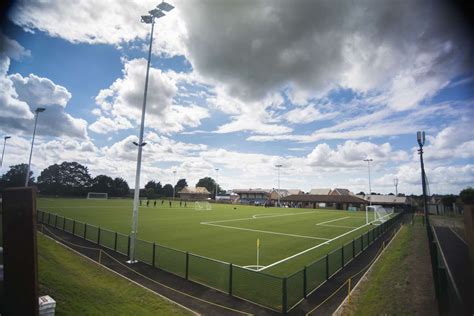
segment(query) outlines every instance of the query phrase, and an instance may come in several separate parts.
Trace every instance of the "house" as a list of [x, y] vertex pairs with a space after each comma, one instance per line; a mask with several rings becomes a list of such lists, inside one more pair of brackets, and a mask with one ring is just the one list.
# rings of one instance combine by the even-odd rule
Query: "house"
[[269, 197], [269, 199], [272, 201], [278, 201], [278, 196], [281, 200], [281, 198], [290, 195], [294, 195], [303, 194], [305, 193], [301, 190], [297, 189], [274, 189], [270, 192]]
[[319, 189], [311, 189], [309, 194], [314, 195], [329, 195], [331, 193], [331, 189], [327, 188], [323, 188]]
[[354, 209], [360, 210], [364, 209], [366, 204], [369, 204], [365, 200], [352, 195], [319, 195], [305, 194], [303, 195], [293, 195], [287, 196], [281, 199], [282, 202], [294, 207], [311, 208], [331, 208], [343, 210]]
[[392, 208], [400, 210], [409, 209], [411, 204], [409, 198], [405, 196], [385, 195], [357, 195], [357, 197], [361, 198], [374, 205], [380, 205], [384, 207]]
[[206, 200], [210, 197], [211, 193], [204, 187], [197, 187], [193, 188], [187, 186], [178, 192], [180, 199], [185, 200], [193, 201]]
[[232, 190], [233, 192], [239, 196], [239, 202], [242, 204], [264, 204], [268, 199], [270, 195], [271, 190], [267, 189], [255, 188], [257, 189], [236, 189]]
[[354, 194], [347, 189], [340, 188], [336, 188], [330, 192], [330, 195], [342, 195], [347, 196], [352, 195]]

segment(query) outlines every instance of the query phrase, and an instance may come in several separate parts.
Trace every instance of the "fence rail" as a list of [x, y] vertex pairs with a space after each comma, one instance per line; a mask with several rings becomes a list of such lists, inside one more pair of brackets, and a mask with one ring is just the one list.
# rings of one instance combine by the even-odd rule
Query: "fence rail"
[[[249, 301], [276, 311], [286, 313], [319, 287], [361, 253], [371, 244], [393, 226], [402, 217], [398, 213], [396, 216], [356, 238], [339, 248], [334, 250], [323, 257], [307, 265], [302, 269], [287, 277], [280, 277], [261, 272], [248, 269], [236, 265], [159, 245], [154, 243], [137, 239], [136, 244], [136, 259], [147, 264], [192, 281]], [[117, 252], [128, 256], [130, 252], [130, 236], [115, 232], [92, 225], [46, 212], [38, 210], [38, 222], [49, 225]]]

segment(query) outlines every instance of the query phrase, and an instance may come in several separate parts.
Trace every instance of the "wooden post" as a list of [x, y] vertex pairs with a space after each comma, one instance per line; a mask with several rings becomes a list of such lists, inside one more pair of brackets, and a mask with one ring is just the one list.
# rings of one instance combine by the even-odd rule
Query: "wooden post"
[[3, 252], [4, 270], [4, 302], [3, 311], [5, 315], [38, 315], [38, 284], [37, 261], [36, 222], [36, 189], [31, 187], [23, 188], [12, 188], [6, 189], [3, 193], [3, 218], [2, 225], [4, 254]]

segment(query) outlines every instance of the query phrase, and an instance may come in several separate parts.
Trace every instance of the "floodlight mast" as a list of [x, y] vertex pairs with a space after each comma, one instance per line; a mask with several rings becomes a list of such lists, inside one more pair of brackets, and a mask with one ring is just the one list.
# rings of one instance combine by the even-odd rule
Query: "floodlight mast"
[[164, 11], [169, 11], [174, 8], [173, 6], [166, 3], [167, 2], [162, 2], [162, 4], [158, 5], [158, 9], [152, 9], [148, 15], [141, 16], [141, 22], [147, 24], [151, 24], [151, 31], [148, 55], [146, 74], [145, 80], [144, 95], [142, 110], [140, 130], [139, 138], [139, 142], [134, 144], [138, 147], [137, 162], [135, 184], [133, 207], [132, 228], [130, 242], [130, 259], [126, 262], [131, 264], [137, 262], [135, 258], [135, 246], [137, 234], [138, 220], [139, 193], [140, 189], [140, 177], [142, 153], [143, 146], [147, 144], [143, 142], [144, 127], [146, 108], [147, 95], [149, 76], [149, 72], [151, 56], [155, 19], [165, 16], [159, 7], [160, 5], [170, 9]]
[[[371, 206], [371, 180], [370, 163], [374, 160], [369, 158], [363, 160], [368, 163], [368, 171], [369, 189], [369, 206]], [[366, 207], [366, 224], [368, 224], [368, 211]]]
[[175, 199], [175, 195], [176, 183], [176, 172], [178, 171], [174, 170], [173, 171], [173, 199]]
[[424, 211], [424, 222], [427, 226], [428, 227], [429, 226], [429, 222], [427, 204], [426, 180], [426, 176], [424, 168], [423, 153], [423, 148], [425, 141], [425, 132], [423, 131], [418, 131], [417, 134], [417, 141], [419, 145], [419, 149], [418, 152], [420, 156], [421, 171], [422, 183], [423, 201]]
[[277, 167], [278, 173], [278, 190], [277, 194], [278, 202], [278, 207], [280, 207], [280, 168], [284, 165], [280, 164], [275, 165], [276, 169]]
[[3, 163], [4, 156], [6, 144], [6, 141], [10, 138], [12, 137], [10, 136], [5, 136], [4, 139], [4, 144], [2, 152], [2, 154], [0, 162], [0, 167], [2, 167]]
[[398, 196], [398, 178], [394, 178], [395, 194], [395, 196]]
[[216, 174], [215, 190], [215, 201], [217, 201], [217, 196], [218, 180], [218, 176], [219, 168], [215, 168]]
[[39, 113], [43, 112], [47, 109], [39, 107], [35, 111], [35, 122], [34, 127], [32, 140], [30, 152], [29, 160], [28, 164], [27, 169], [25, 180], [25, 187], [28, 187], [29, 178], [31, 163], [33, 149], [35, 137], [36, 130]]

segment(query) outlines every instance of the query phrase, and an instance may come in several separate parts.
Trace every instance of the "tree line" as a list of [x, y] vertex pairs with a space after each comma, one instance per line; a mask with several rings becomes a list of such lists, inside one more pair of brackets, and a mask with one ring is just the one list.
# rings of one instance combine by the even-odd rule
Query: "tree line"
[[[58, 196], [85, 196], [89, 192], [95, 192], [106, 193], [111, 197], [121, 197], [130, 196], [131, 192], [127, 181], [119, 177], [113, 178], [103, 174], [93, 177], [89, 174], [88, 168], [76, 162], [65, 162], [58, 164], [53, 164], [42, 170], [39, 176], [35, 179], [31, 170], [29, 176], [29, 185], [37, 186], [40, 194]], [[169, 197], [178, 196], [178, 192], [188, 185], [186, 179], [179, 179], [175, 186], [171, 184], [166, 184], [162, 185], [160, 181], [149, 181], [144, 188], [140, 190], [140, 195], [152, 199], [163, 197]], [[9, 170], [0, 177], [0, 191], [8, 187], [19, 187], [24, 186], [28, 164], [11, 165]], [[199, 180], [196, 186], [200, 186], [205, 187], [215, 197], [216, 186], [219, 193], [222, 191], [219, 185], [210, 177], [206, 177]]]

